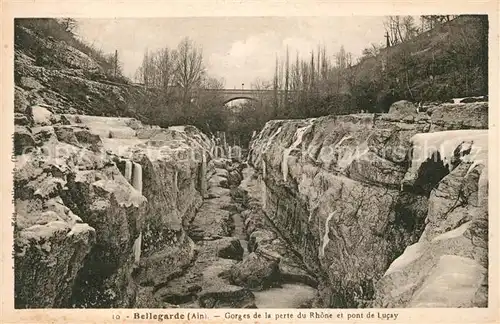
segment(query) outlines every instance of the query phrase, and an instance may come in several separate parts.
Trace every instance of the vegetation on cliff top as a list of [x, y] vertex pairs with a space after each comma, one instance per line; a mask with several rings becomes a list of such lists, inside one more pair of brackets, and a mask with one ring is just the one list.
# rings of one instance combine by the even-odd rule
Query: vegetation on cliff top
[[418, 26], [412, 16], [390, 16], [385, 18], [386, 34], [386, 45], [372, 44], [363, 51], [363, 55], [355, 65], [351, 53], [346, 52], [342, 46], [333, 59], [327, 56], [325, 48], [319, 45], [316, 51], [311, 51], [310, 58], [299, 60], [298, 53], [292, 60], [287, 50], [282, 61], [276, 60], [276, 65], [274, 79], [267, 83], [268, 88], [285, 91], [285, 95], [281, 97], [276, 96], [275, 101], [270, 105], [272, 118], [295, 118], [314, 117], [331, 114], [355, 113], [360, 111], [375, 112], [387, 112], [393, 102], [404, 99], [416, 102], [446, 101], [452, 98], [483, 95], [488, 94], [488, 16], [474, 16], [464, 15], [455, 17], [447, 16], [421, 16], [422, 25]]

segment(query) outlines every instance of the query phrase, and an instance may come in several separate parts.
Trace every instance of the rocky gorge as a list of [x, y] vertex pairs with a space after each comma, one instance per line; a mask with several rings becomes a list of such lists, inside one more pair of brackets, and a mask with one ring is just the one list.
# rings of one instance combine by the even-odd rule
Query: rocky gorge
[[332, 308], [487, 307], [488, 303], [488, 143], [488, 97], [468, 97], [419, 107], [408, 101], [395, 102], [387, 113], [366, 113], [324, 116], [310, 119], [269, 120], [261, 130], [255, 130], [245, 158], [234, 157], [213, 138], [191, 125], [162, 128], [139, 121], [143, 99], [150, 94], [142, 86], [111, 77], [102, 64], [69, 43], [45, 35], [20, 23], [16, 28], [14, 73], [13, 198], [15, 212], [13, 220], [14, 292], [15, 308]]
[[[306, 274], [274, 233], [266, 229], [262, 213], [251, 214], [250, 209], [252, 199], [240, 185], [248, 169], [241, 162], [214, 158], [214, 142], [191, 125], [166, 129], [146, 126], [133, 119], [79, 115], [55, 114], [50, 106], [38, 105], [30, 108], [30, 114], [26, 116], [27, 123], [17, 124], [14, 136], [16, 163], [14, 188], [15, 208], [15, 294], [16, 308], [79, 307], [89, 308], [130, 307], [255, 307], [265, 305], [266, 297], [259, 295], [259, 291], [291, 282], [299, 284], [281, 287], [304, 293], [307, 298], [295, 297], [286, 304], [296, 307], [312, 298], [315, 290], [300, 282], [315, 283], [314, 279]], [[273, 240], [273, 248], [266, 252], [264, 243]], [[281, 257], [277, 251], [281, 251], [288, 263], [278, 262]], [[283, 282], [280, 272], [293, 278]]]
[[487, 119], [488, 103], [440, 104], [423, 113], [356, 114], [303, 120], [272, 120], [253, 138], [247, 162], [215, 157], [215, 142], [192, 126], [180, 126], [167, 129], [147, 126], [131, 118], [58, 114], [49, 106], [33, 105], [22, 122], [17, 122], [14, 138], [16, 164], [14, 188], [15, 208], [15, 299], [17, 308], [57, 307], [181, 307], [186, 308], [349, 307], [483, 307], [487, 305], [488, 232]]

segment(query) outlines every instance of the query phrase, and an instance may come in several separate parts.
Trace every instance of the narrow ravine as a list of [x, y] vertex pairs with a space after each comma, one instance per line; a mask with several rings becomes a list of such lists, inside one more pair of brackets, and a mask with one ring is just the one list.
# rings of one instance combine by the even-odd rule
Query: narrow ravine
[[154, 291], [155, 298], [163, 303], [166, 307], [200, 308], [286, 308], [309, 307], [316, 294], [315, 279], [304, 271], [304, 267], [270, 225], [262, 210], [260, 189], [260, 180], [256, 177], [253, 169], [240, 163], [222, 159], [212, 161], [207, 172], [209, 176], [207, 197], [191, 222], [187, 232], [196, 245], [196, 257], [189, 268]]
[[[255, 299], [255, 304], [257, 308], [295, 308], [308, 306], [316, 294], [316, 289], [301, 283], [296, 283], [288, 282], [286, 283], [282, 283], [280, 287], [275, 287], [260, 291], [254, 291]], [[248, 256], [248, 242], [246, 239], [246, 234], [244, 228], [244, 221], [239, 213], [232, 215], [235, 227], [233, 235], [239, 238], [244, 251], [243, 257]], [[248, 183], [252, 181], [253, 171], [252, 167], [248, 167], [243, 170], [244, 180], [243, 185], [248, 187]]]

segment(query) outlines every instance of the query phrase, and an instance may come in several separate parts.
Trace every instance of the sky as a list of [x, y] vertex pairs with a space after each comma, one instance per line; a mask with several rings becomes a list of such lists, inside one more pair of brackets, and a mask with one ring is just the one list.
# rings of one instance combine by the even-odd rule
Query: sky
[[316, 17], [205, 17], [187, 18], [183, 17], [157, 18], [78, 19], [77, 35], [97, 47], [108, 53], [118, 50], [125, 76], [132, 78], [141, 63], [145, 50], [153, 51], [164, 47], [175, 48], [184, 37], [188, 37], [203, 48], [203, 56], [208, 75], [224, 80], [226, 88], [242, 87], [242, 82], [247, 89], [256, 79], [271, 80], [274, 70], [276, 55], [284, 57], [287, 45], [292, 58], [298, 53], [300, 57], [309, 57], [311, 50], [315, 50], [318, 44], [323, 44], [331, 57], [339, 50], [341, 45], [356, 58], [360, 56], [363, 49], [373, 43], [384, 43], [383, 17], [377, 16], [362, 17], [358, 16], [334, 17], [320, 16]]

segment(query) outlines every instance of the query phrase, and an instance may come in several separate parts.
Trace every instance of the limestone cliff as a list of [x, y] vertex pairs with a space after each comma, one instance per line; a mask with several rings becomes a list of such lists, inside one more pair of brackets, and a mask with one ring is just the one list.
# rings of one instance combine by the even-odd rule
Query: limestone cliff
[[[445, 104], [433, 107], [427, 113], [409, 114], [365, 114], [321, 117], [316, 119], [270, 121], [251, 143], [249, 161], [261, 173], [264, 211], [288, 242], [299, 252], [308, 268], [318, 275], [320, 296], [314, 305], [318, 307], [365, 307], [371, 305], [381, 307], [467, 307], [487, 305], [487, 122], [487, 102], [468, 104]], [[458, 283], [456, 273], [465, 278]]]
[[189, 222], [200, 204], [207, 185], [207, 163], [210, 159], [211, 141], [194, 127], [188, 126], [178, 129], [164, 129], [148, 127], [130, 118], [112, 118], [91, 116], [54, 114], [54, 107], [34, 105], [23, 115], [22, 122], [17, 119], [14, 140], [16, 168], [14, 186], [15, 212], [15, 308], [52, 307], [133, 307], [143, 291], [139, 286], [155, 285], [164, 282], [190, 262], [194, 251], [191, 239], [186, 235], [183, 224]]

